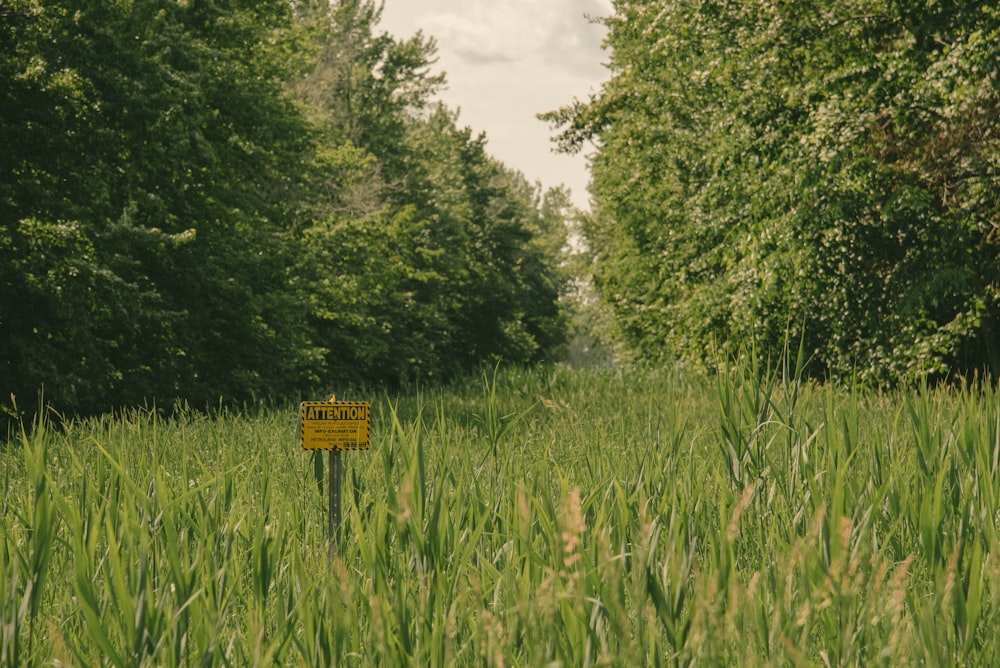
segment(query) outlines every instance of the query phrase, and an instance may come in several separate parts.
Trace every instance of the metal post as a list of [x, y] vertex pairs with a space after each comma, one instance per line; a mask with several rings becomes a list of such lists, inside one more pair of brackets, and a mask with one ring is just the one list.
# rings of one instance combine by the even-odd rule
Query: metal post
[[329, 535], [331, 542], [331, 550], [335, 551], [339, 548], [341, 517], [341, 496], [342, 466], [340, 450], [331, 449], [329, 455]]

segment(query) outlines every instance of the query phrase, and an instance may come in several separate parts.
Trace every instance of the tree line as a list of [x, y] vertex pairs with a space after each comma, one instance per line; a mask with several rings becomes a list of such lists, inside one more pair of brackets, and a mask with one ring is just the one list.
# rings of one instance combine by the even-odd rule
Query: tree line
[[456, 113], [433, 101], [445, 78], [434, 71], [435, 42], [421, 34], [400, 40], [377, 29], [382, 5], [369, 0], [10, 0], [0, 5], [0, 362], [0, 403], [8, 417], [29, 410], [43, 385], [45, 400], [66, 413], [93, 414], [113, 407], [182, 400], [197, 405], [295, 396], [314, 388], [448, 378], [495, 357], [526, 364], [550, 357], [566, 336], [559, 301], [566, 278], [558, 265], [570, 200], [562, 188], [545, 191], [488, 155], [485, 137], [458, 125]]
[[[152, 401], [200, 404], [293, 396], [324, 386], [448, 379], [492, 358], [528, 363], [552, 358], [568, 335], [560, 297], [572, 283], [560, 256], [571, 208], [564, 189], [544, 191], [490, 156], [485, 137], [460, 126], [455, 112], [433, 101], [445, 82], [434, 66], [435, 43], [420, 33], [402, 40], [378, 30], [381, 5], [373, 0], [9, 0], [0, 5], [0, 350], [0, 407], [8, 417], [32, 410], [39, 389], [61, 411], [84, 414]], [[1000, 8], [970, 0], [803, 0], [795, 2], [711, 0], [616, 0], [606, 25], [609, 78], [596, 94], [546, 114], [564, 151], [592, 146], [592, 212], [582, 217], [589, 271], [605, 314], [588, 315], [637, 358], [656, 362], [679, 359], [706, 366], [749, 349], [764, 357], [801, 342], [812, 375], [881, 385], [1000, 370]]]
[[612, 309], [614, 326], [632, 350], [648, 359], [684, 359], [707, 366], [748, 349], [771, 358], [787, 344], [803, 347], [812, 375], [884, 385], [1000, 370], [1000, 56], [1000, 6], [975, 0], [641, 0], [615, 0], [614, 14], [606, 19], [610, 77], [598, 93], [544, 115], [557, 129], [563, 150], [573, 151], [592, 143], [592, 214], [586, 222], [597, 292]]

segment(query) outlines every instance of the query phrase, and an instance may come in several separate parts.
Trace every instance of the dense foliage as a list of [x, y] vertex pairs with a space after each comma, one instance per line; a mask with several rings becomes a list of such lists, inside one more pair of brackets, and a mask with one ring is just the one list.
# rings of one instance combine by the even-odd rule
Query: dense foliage
[[767, 355], [790, 337], [804, 340], [816, 375], [859, 378], [876, 384], [1000, 367], [1000, 7], [975, 0], [798, 0], [794, 2], [707, 0], [616, 0], [614, 15], [607, 19], [610, 78], [598, 95], [549, 114], [569, 151], [594, 141], [592, 193], [597, 207], [586, 230], [597, 261], [596, 287], [613, 308], [624, 338], [647, 357], [676, 356], [705, 362], [718, 347], [733, 354], [752, 336]]
[[39, 390], [61, 410], [87, 413], [151, 400], [201, 403], [290, 394], [338, 382], [388, 382], [453, 374], [494, 355], [526, 363], [542, 358], [560, 342], [558, 250], [566, 197], [559, 189], [544, 195], [488, 155], [484, 140], [457, 126], [455, 116], [431, 102], [444, 77], [431, 73], [435, 45], [420, 34], [401, 41], [377, 30], [380, 8], [372, 1], [294, 2], [287, 0], [11, 0], [0, 5], [0, 365], [0, 406], [28, 408]]

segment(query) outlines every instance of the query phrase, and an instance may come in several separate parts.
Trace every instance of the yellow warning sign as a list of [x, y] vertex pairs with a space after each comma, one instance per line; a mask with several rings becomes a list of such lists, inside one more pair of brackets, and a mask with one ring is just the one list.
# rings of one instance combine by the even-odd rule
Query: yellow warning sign
[[369, 449], [370, 404], [366, 402], [301, 402], [300, 407], [300, 417], [299, 432], [302, 448], [306, 450], [356, 450]]

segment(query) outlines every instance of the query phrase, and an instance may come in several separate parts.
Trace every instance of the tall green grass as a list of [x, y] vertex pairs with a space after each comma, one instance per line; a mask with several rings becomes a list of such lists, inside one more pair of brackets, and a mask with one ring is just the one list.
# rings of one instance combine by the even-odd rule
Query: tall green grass
[[166, 421], [145, 410], [26, 432], [0, 450], [3, 508], [0, 526], [0, 617], [3, 665], [217, 666], [270, 665], [686, 666], [691, 665], [1000, 665], [1000, 568], [998, 564], [1000, 397], [994, 385], [871, 395], [801, 382], [793, 372], [749, 367], [724, 368], [714, 380], [670, 372], [499, 369], [467, 384], [397, 396], [345, 397], [373, 401], [372, 450], [344, 453], [341, 541], [331, 558], [325, 500], [316, 485], [311, 457], [297, 449], [294, 410], [265, 410], [254, 415], [182, 413]]

